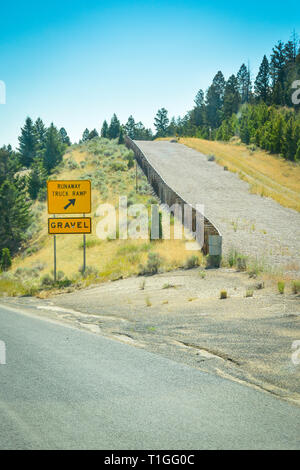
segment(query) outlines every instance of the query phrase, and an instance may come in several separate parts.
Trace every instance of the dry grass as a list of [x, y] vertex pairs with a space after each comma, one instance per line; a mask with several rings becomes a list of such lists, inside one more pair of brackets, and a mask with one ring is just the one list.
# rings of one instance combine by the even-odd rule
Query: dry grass
[[[123, 171], [114, 171], [104, 164], [106, 155], [95, 155], [83, 147], [85, 146], [71, 148], [64, 158], [65, 162], [70, 159], [76, 162], [79, 167], [70, 170], [67, 164], [55, 175], [56, 179], [76, 179], [88, 174], [92, 174], [101, 167], [105, 175], [104, 191], [96, 189], [92, 189], [92, 234], [87, 236], [87, 265], [93, 268], [93, 274], [84, 281], [85, 286], [90, 282], [101, 282], [139, 274], [140, 266], [146, 264], [149, 251], [157, 252], [162, 258], [162, 270], [167, 271], [181, 267], [185, 264], [186, 260], [190, 253], [186, 249], [184, 240], [161, 240], [157, 241], [137, 240], [99, 240], [96, 235], [96, 227], [101, 218], [94, 215], [99, 204], [104, 201], [117, 207], [119, 195], [126, 195], [134, 199], [134, 203], [142, 203], [149, 206], [153, 200], [153, 196], [145, 190], [140, 194], [135, 195], [135, 169]], [[30, 268], [38, 263], [42, 264], [44, 267], [40, 273], [41, 277], [53, 270], [53, 237], [47, 234], [47, 221], [48, 215], [45, 203], [41, 217], [42, 229], [33, 239], [29, 246], [39, 243], [40, 249], [29, 256], [20, 256], [14, 259], [12, 273], [18, 268]], [[62, 271], [69, 279], [78, 280], [78, 271], [83, 263], [82, 235], [58, 235], [57, 240], [57, 270]], [[146, 178], [140, 173], [139, 182], [146, 185]], [[119, 156], [111, 155], [111, 160], [123, 161]], [[84, 169], [79, 166], [81, 162], [84, 162]], [[115, 144], [114, 151], [119, 152], [118, 148]], [[105, 198], [102, 194], [106, 191]], [[202, 259], [200, 253], [198, 258]], [[123, 147], [123, 152], [127, 151]]]
[[270, 197], [284, 206], [300, 212], [300, 165], [287, 161], [282, 158], [268, 154], [266, 151], [260, 150], [253, 151], [248, 149], [246, 145], [240, 143], [239, 141], [228, 143], [216, 141], [211, 141], [195, 138], [179, 138], [180, 143], [184, 144], [198, 151], [208, 155], [214, 153], [217, 163], [223, 166], [227, 166], [229, 170], [238, 174], [240, 178], [246, 181], [250, 184], [250, 191], [265, 197]]

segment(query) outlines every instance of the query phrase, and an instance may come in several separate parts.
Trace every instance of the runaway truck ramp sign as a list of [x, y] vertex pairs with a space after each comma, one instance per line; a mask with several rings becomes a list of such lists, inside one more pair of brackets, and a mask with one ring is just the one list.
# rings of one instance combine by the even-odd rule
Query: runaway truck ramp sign
[[66, 180], [56, 181], [52, 180], [47, 182], [48, 213], [51, 214], [77, 214], [81, 213], [86, 214], [91, 212], [91, 180]]
[[[83, 264], [80, 270], [84, 274], [86, 270], [86, 234], [90, 234], [92, 230], [92, 226], [91, 217], [84, 217], [91, 212], [91, 180], [51, 180], [47, 182], [47, 191], [48, 213], [54, 215], [48, 221], [48, 233], [53, 236], [54, 281], [57, 282], [57, 255], [56, 257], [57, 248], [56, 241], [57, 235], [64, 234], [83, 234]], [[56, 217], [57, 214], [61, 215], [80, 214], [84, 215], [80, 217]]]
[[74, 218], [48, 218], [48, 233], [53, 235], [56, 234], [91, 234], [91, 218], [79, 217]]

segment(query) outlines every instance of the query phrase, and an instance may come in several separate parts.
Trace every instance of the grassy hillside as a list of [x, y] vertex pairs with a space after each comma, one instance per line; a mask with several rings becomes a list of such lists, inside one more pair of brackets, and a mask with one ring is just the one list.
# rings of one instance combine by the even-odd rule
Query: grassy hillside
[[[144, 240], [112, 240], [108, 237], [105, 241], [96, 237], [96, 226], [100, 218], [95, 215], [98, 205], [104, 201], [117, 206], [119, 196], [126, 195], [128, 199], [128, 205], [135, 203], [144, 203], [150, 209], [151, 204], [156, 202], [145, 177], [139, 170], [138, 177], [138, 195], [135, 190], [135, 167], [129, 168], [128, 161], [134, 156], [126, 147], [105, 139], [96, 138], [86, 143], [70, 147], [61, 164], [51, 179], [92, 179], [92, 207], [93, 233], [87, 236], [87, 274], [84, 278], [78, 270], [82, 265], [82, 235], [57, 235], [57, 267], [61, 286], [67, 286], [71, 283], [78, 287], [85, 286], [93, 282], [103, 282], [137, 274], [151, 268], [151, 263], [165, 271], [184, 266], [193, 253], [186, 251], [184, 240], [160, 240], [156, 241]], [[47, 222], [48, 217], [46, 203], [37, 202], [33, 207], [34, 221], [32, 227], [31, 239], [26, 249], [14, 259], [12, 270], [0, 276], [0, 295], [20, 295], [34, 293], [44, 287], [51, 288], [51, 283], [53, 264], [53, 237], [48, 235]], [[203, 255], [197, 253], [200, 262]], [[153, 257], [152, 252], [158, 255]]]
[[300, 212], [300, 165], [269, 154], [265, 151], [255, 149], [255, 147], [242, 144], [237, 140], [230, 142], [211, 141], [195, 138], [180, 138], [179, 142], [208, 155], [212, 154], [216, 157], [216, 161], [222, 166], [226, 166], [229, 170], [238, 174], [240, 178], [246, 181], [250, 184], [250, 192], [263, 196], [270, 197], [282, 205], [293, 209]]

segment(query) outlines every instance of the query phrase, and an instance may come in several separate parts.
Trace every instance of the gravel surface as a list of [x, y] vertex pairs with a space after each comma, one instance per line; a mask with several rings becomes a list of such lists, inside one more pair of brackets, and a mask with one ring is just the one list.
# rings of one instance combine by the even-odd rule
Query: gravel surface
[[[159, 274], [147, 277], [136, 277], [107, 283], [71, 293], [62, 294], [46, 299], [27, 298], [13, 299], [1, 299], [1, 303], [27, 309], [40, 316], [66, 322], [94, 333], [110, 337], [134, 346], [142, 348], [205, 371], [255, 386], [268, 391], [275, 395], [295, 401], [300, 405], [300, 365], [292, 362], [293, 342], [300, 339], [300, 296], [292, 294], [288, 285], [284, 295], [280, 295], [272, 281], [266, 280], [262, 289], [260, 279], [251, 279], [247, 274], [224, 268], [204, 270], [198, 268]], [[226, 290], [229, 297], [225, 300], [220, 300], [220, 290]], [[247, 290], [253, 295], [246, 298]]]
[[249, 184], [243, 181], [235, 174], [228, 171], [224, 171], [223, 167], [214, 162], [209, 162], [204, 154], [180, 144], [163, 141], [152, 142], [146, 141], [136, 142], [153, 166], [170, 186], [175, 190], [188, 202], [192, 204], [205, 204], [205, 214], [219, 229], [223, 237], [223, 248], [226, 255], [232, 246], [241, 253], [256, 257], [270, 268], [282, 271], [296, 277], [300, 277], [300, 214], [294, 210], [283, 207], [272, 199], [249, 193]]

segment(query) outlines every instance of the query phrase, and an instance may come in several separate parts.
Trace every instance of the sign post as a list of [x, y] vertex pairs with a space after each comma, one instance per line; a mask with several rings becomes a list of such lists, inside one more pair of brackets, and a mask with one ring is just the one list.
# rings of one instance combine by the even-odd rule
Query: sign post
[[[54, 235], [54, 281], [55, 283], [57, 278], [56, 269], [56, 235]], [[55, 216], [54, 217], [55, 219]]]
[[[91, 233], [91, 217], [86, 218], [86, 214], [91, 212], [91, 180], [52, 180], [47, 182], [47, 191], [48, 213], [54, 216], [48, 219], [48, 233], [54, 235], [54, 282], [57, 278], [56, 247], [56, 234], [83, 234], [83, 274], [86, 270], [86, 234]], [[84, 217], [61, 217], [57, 218], [56, 215], [61, 215], [78, 214], [82, 213]]]
[[[86, 269], [86, 236], [87, 235], [83, 234], [83, 274], [85, 273]], [[85, 219], [85, 214], [83, 216]]]

